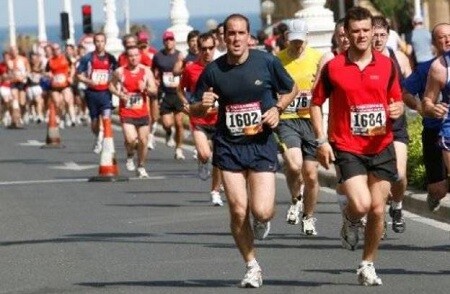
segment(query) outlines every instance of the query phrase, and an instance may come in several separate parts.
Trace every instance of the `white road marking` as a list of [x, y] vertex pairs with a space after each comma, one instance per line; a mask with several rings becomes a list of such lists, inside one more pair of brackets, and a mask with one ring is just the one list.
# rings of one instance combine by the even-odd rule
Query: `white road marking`
[[54, 169], [67, 170], [81, 171], [98, 167], [98, 165], [80, 165], [72, 161], [70, 162], [65, 162], [64, 165], [60, 166], [49, 166], [50, 169]]
[[19, 145], [24, 146], [41, 146], [45, 145], [45, 143], [37, 140], [27, 140], [27, 142], [25, 143], [19, 143]]

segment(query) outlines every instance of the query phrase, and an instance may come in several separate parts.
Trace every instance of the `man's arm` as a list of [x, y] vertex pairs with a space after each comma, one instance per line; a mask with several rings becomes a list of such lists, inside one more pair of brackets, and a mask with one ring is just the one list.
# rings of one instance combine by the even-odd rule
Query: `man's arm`
[[422, 104], [423, 111], [425, 116], [437, 118], [443, 118], [447, 114], [448, 110], [448, 105], [445, 103], [436, 103], [440, 92], [444, 85], [446, 76], [446, 69], [443, 65], [444, 59], [440, 57], [432, 63], [428, 76], [427, 81], [426, 87]]
[[272, 128], [276, 128], [278, 126], [279, 120], [281, 114], [284, 110], [294, 99], [298, 93], [298, 89], [296, 85], [294, 84], [292, 88], [291, 92], [284, 94], [280, 94], [278, 98], [278, 101], [275, 106], [267, 110], [262, 116], [263, 119], [262, 122]]

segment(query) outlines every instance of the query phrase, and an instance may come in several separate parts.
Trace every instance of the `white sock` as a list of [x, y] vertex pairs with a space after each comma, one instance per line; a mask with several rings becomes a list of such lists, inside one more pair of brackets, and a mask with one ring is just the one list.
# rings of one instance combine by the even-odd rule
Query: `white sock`
[[399, 202], [391, 201], [391, 205], [392, 209], [397, 210], [402, 209], [402, 201]]
[[373, 265], [373, 261], [371, 261], [363, 260], [360, 264], [361, 268], [362, 267], [370, 265], [374, 266]]
[[257, 261], [255, 260], [257, 259], [252, 259], [252, 260], [246, 263], [246, 267], [249, 268], [255, 267], [259, 267], [259, 265]]

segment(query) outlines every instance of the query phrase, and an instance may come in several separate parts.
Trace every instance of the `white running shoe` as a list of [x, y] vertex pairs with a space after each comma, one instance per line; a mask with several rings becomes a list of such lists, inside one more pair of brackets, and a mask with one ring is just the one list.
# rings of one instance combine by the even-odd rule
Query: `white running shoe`
[[136, 173], [139, 179], [148, 179], [149, 177], [149, 176], [144, 167], [138, 167], [136, 171]]
[[61, 129], [65, 129], [65, 126], [64, 121], [61, 120], [59, 123], [59, 128]]
[[184, 157], [183, 150], [180, 148], [176, 148], [174, 158], [178, 160], [185, 160], [185, 155]]
[[243, 279], [240, 283], [240, 287], [245, 288], [258, 288], [262, 286], [263, 282], [262, 275], [262, 271], [260, 267], [258, 266], [255, 266], [251, 267], [247, 267], [247, 270]]
[[306, 235], [309, 236], [316, 236], [317, 234], [317, 232], [315, 226], [316, 218], [310, 217], [303, 217], [301, 223], [301, 232]]
[[289, 224], [295, 225], [299, 223], [300, 221], [300, 212], [302, 211], [303, 207], [302, 203], [301, 201], [297, 201], [296, 204], [291, 204], [288, 209], [286, 217], [286, 222]]
[[201, 180], [205, 181], [210, 178], [211, 174], [209, 167], [209, 161], [205, 162], [207, 163], [203, 163], [200, 161], [198, 161], [198, 175]]
[[102, 150], [102, 142], [97, 141], [94, 143], [93, 152], [96, 154], [100, 154]]
[[198, 153], [196, 149], [194, 149], [193, 154], [193, 159], [197, 160], [198, 158]]
[[134, 163], [134, 159], [131, 157], [132, 158], [127, 158], [126, 163], [126, 169], [129, 171], [135, 171], [136, 169], [136, 167]]
[[259, 221], [255, 219], [253, 225], [253, 227], [254, 237], [259, 240], [263, 240], [269, 235], [270, 229], [271, 226], [269, 221], [265, 223]]
[[173, 130], [168, 133], [166, 133], [166, 145], [169, 147], [175, 147], [176, 144], [174, 139], [175, 133], [175, 131]]
[[154, 135], [150, 133], [148, 139], [147, 147], [150, 151], [151, 150], [155, 149], [155, 140]]
[[368, 286], [375, 286], [382, 285], [382, 280], [377, 276], [373, 263], [369, 263], [369, 264], [362, 265], [362, 264], [358, 267], [357, 272], [356, 272], [358, 276], [358, 281], [361, 285]]
[[211, 196], [211, 202], [213, 206], [223, 206], [223, 201], [222, 201], [220, 193], [218, 191], [214, 191], [214, 190], [210, 192]]
[[359, 239], [359, 227], [361, 227], [361, 222], [355, 223], [350, 222], [344, 215], [343, 219], [343, 223], [341, 231], [341, 239], [343, 247], [349, 250], [350, 250], [354, 251], [357, 247], [357, 246]]

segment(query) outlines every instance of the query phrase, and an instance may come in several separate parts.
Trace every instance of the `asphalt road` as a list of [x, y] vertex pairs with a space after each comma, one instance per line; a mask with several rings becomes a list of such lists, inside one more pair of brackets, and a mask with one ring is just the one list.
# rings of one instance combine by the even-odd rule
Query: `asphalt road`
[[244, 266], [229, 232], [227, 207], [211, 207], [209, 202], [208, 183], [197, 179], [195, 162], [190, 150], [186, 151], [187, 159], [183, 162], [173, 160], [173, 151], [159, 141], [156, 150], [151, 152], [148, 166], [149, 180], [138, 180], [125, 169], [125, 154], [121, 132], [116, 129], [116, 154], [122, 175], [131, 177], [127, 182], [106, 183], [88, 182], [89, 177], [97, 175], [99, 156], [91, 152], [93, 138], [87, 128], [73, 128], [60, 131], [65, 149], [40, 149], [39, 144], [45, 140], [46, 130], [44, 126], [31, 126], [24, 130], [0, 130], [0, 293], [248, 293], [409, 293], [448, 293], [450, 286], [450, 226], [407, 213], [407, 231], [402, 234], [396, 234], [389, 230], [387, 239], [382, 242], [376, 267], [384, 285], [375, 289], [358, 286], [355, 271], [361, 257], [361, 249], [351, 252], [341, 248], [339, 233], [341, 221], [333, 190], [322, 188], [316, 216], [318, 236], [309, 238], [299, 234], [299, 226], [287, 225], [284, 220], [288, 197], [284, 177], [278, 174], [277, 197], [278, 207], [269, 239], [257, 242], [259, 260], [264, 272], [264, 286], [256, 290], [239, 289], [235, 286], [244, 275]]

